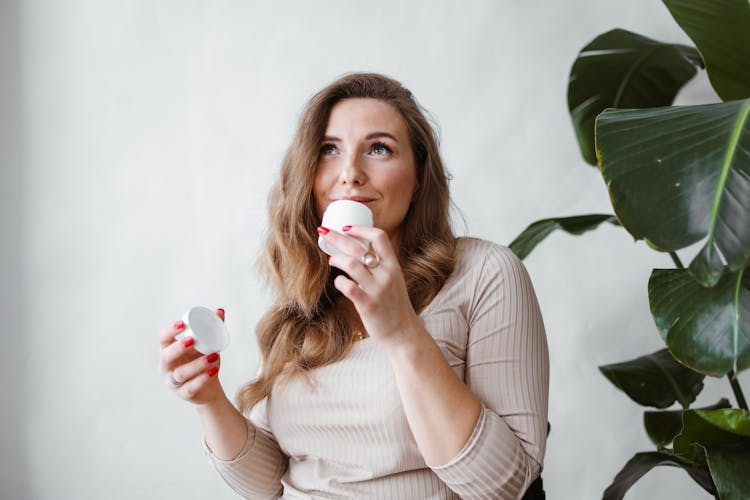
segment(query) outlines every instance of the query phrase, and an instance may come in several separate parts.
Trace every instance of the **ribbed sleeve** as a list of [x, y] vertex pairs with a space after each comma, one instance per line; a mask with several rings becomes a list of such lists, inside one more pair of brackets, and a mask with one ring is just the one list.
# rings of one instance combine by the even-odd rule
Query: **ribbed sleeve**
[[483, 265], [470, 267], [465, 271], [476, 276], [463, 276], [467, 281], [478, 284], [468, 309], [469, 338], [465, 367], [465, 382], [484, 403], [483, 410], [471, 437], [463, 449], [449, 463], [432, 469], [449, 487], [463, 498], [518, 499], [540, 472], [546, 443], [549, 364], [544, 326], [530, 279], [521, 261], [507, 248], [486, 244]]
[[530, 472], [529, 461], [515, 436], [501, 419], [483, 406], [481, 414], [474, 432], [462, 451], [447, 464], [437, 467], [431, 467], [438, 477], [463, 499], [494, 499], [517, 498], [526, 491], [527, 474]]
[[251, 422], [246, 419], [248, 431], [246, 442], [239, 454], [232, 460], [221, 460], [215, 456], [204, 442], [204, 447], [207, 455], [214, 468], [229, 486], [245, 498], [252, 499], [277, 499], [282, 493], [283, 488], [280, 480], [286, 468], [286, 461], [274, 439], [262, 430], [255, 428]]

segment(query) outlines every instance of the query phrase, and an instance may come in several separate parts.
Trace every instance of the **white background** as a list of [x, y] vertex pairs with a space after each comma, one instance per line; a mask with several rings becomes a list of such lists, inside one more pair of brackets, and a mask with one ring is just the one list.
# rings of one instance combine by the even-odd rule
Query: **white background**
[[[321, 87], [345, 72], [364, 70], [390, 74], [409, 87], [440, 124], [444, 159], [451, 172], [457, 231], [507, 244], [530, 223], [544, 217], [612, 211], [600, 174], [580, 158], [566, 106], [567, 76], [578, 51], [597, 35], [617, 26], [665, 41], [690, 43], [659, 1], [380, 1], [85, 1], [3, 0], [0, 15], [0, 117], [2, 269], [2, 383], [0, 490], [1, 499], [169, 499], [236, 498], [206, 463], [194, 410], [169, 392], [157, 372], [157, 331], [195, 303], [225, 308], [233, 342], [223, 357], [221, 377], [230, 395], [258, 369], [253, 328], [270, 299], [254, 267], [263, 236], [266, 198], [304, 102]], [[670, 258], [633, 241], [623, 230], [609, 226], [582, 237], [554, 234], [526, 260], [544, 313], [551, 356], [550, 420], [552, 425], [543, 477], [549, 499], [597, 499], [623, 464], [637, 451], [653, 449], [641, 425], [642, 409], [608, 383], [596, 366], [640, 356], [663, 346], [648, 312], [646, 285], [652, 267], [671, 267]], [[638, 482], [627, 498], [710, 498], [680, 470], [660, 467]], [[681, 104], [716, 101], [703, 73], [678, 97]], [[709, 404], [732, 393], [724, 379], [710, 380], [698, 404]]]

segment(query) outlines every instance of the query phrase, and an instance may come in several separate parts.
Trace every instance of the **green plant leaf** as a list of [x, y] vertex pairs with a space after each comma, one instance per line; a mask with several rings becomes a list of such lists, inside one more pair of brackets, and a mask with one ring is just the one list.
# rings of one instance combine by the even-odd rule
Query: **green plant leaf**
[[626, 464], [603, 494], [603, 500], [621, 500], [629, 488], [644, 475], [656, 466], [675, 466], [683, 469], [703, 488], [709, 493], [713, 495], [715, 491], [709, 472], [707, 468], [686, 463], [669, 454], [657, 452], [641, 452], [634, 455]]
[[714, 449], [706, 448], [706, 458], [719, 498], [723, 500], [746, 500], [750, 491], [750, 454], [750, 445], [729, 445]]
[[670, 407], [676, 400], [685, 408], [689, 407], [703, 388], [703, 380], [704, 376], [682, 365], [675, 360], [665, 348], [653, 353], [625, 362], [600, 366], [600, 371], [617, 387], [627, 394], [632, 400], [641, 405], [662, 408]]
[[[674, 439], [682, 430], [682, 416], [683, 410], [670, 410], [666, 411], [644, 411], [644, 426], [648, 435], [651, 440], [657, 447], [662, 448], [670, 445]], [[730, 402], [723, 397], [719, 402], [711, 406], [700, 408], [702, 410], [711, 410], [731, 407]]]
[[705, 288], [692, 279], [685, 269], [654, 269], [648, 283], [650, 308], [659, 332], [674, 357], [687, 366], [703, 374], [719, 376], [733, 370], [738, 373], [750, 366], [750, 273], [726, 273], [714, 288]]
[[696, 49], [682, 45], [662, 43], [622, 29], [615, 29], [599, 36], [582, 49], [571, 69], [568, 90], [568, 105], [583, 157], [589, 164], [596, 165], [596, 158], [594, 144], [594, 125], [596, 116], [606, 108], [640, 108], [670, 105], [681, 87], [696, 74], [695, 64], [702, 64], [702, 60]]
[[715, 448], [726, 445], [750, 444], [750, 412], [742, 409], [729, 408], [714, 410], [685, 410], [682, 415], [683, 427], [681, 432], [674, 440], [674, 453], [682, 458], [694, 461], [694, 450], [693, 445], [697, 444], [705, 448]]
[[707, 287], [717, 283], [724, 268], [724, 261], [733, 272], [742, 269], [750, 263], [750, 118], [750, 99], [708, 105], [656, 108], [641, 110], [608, 110], [599, 115], [596, 124], [597, 146], [602, 174], [606, 182], [618, 220], [637, 239], [645, 238], [661, 249], [674, 251], [706, 238], [705, 246], [690, 265], [690, 274]]
[[663, 0], [676, 21], [696, 45], [703, 57], [711, 84], [723, 100], [734, 100], [750, 97], [750, 2], [745, 0], [676, 0]]
[[596, 228], [603, 222], [608, 222], [614, 225], [620, 225], [615, 216], [607, 214], [590, 214], [578, 216], [551, 218], [537, 221], [528, 226], [525, 230], [510, 243], [509, 248], [521, 259], [527, 257], [538, 244], [554, 231], [560, 229], [574, 235], [579, 235]]
[[750, 414], [747, 410], [737, 409], [720, 409], [707, 411], [699, 410], [688, 410], [683, 413], [683, 429], [674, 441], [674, 449], [675, 457], [689, 461], [698, 466], [707, 463], [720, 499], [726, 500], [745, 499], [750, 487]]

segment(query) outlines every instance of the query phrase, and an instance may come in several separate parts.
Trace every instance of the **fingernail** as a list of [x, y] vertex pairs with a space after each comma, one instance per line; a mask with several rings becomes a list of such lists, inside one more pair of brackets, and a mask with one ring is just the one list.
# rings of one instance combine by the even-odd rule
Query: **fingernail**
[[185, 323], [182, 321], [178, 321], [173, 324], [174, 328], [179, 330], [185, 327]]
[[187, 348], [191, 347], [194, 343], [195, 342], [193, 337], [186, 337], [186, 338], [182, 340], [182, 343], [185, 348]]
[[317, 231], [319, 234], [324, 236], [328, 234], [330, 230], [329, 229], [322, 226], [317, 227]]
[[350, 230], [352, 227], [351, 225], [347, 225], [342, 228], [342, 231], [346, 232]]
[[332, 256], [328, 256], [327, 259], [329, 263], [330, 263], [330, 262], [332, 258]]
[[216, 362], [219, 358], [219, 354], [217, 353], [213, 353], [206, 356], [206, 363], [209, 364]]
[[207, 371], [207, 375], [210, 377], [214, 377], [218, 372], [219, 371], [218, 367], [216, 367], [214, 366]]
[[225, 314], [225, 310], [222, 308], [218, 308], [217, 311], [217, 313]]

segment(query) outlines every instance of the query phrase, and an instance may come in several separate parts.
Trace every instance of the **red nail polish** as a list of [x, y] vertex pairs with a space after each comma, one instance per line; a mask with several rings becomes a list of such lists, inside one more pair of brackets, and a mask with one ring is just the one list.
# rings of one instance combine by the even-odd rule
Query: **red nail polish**
[[187, 337], [182, 340], [183, 347], [187, 348], [191, 347], [194, 343], [195, 342], [193, 337]]
[[353, 227], [351, 225], [347, 225], [342, 228], [342, 231], [347, 232]]
[[213, 353], [206, 356], [206, 363], [209, 364], [216, 362], [219, 358], [219, 354], [217, 353]]
[[217, 311], [218, 313], [225, 314], [225, 310], [222, 308], [218, 308]]
[[174, 328], [179, 330], [184, 328], [185, 327], [185, 323], [182, 321], [178, 321], [173, 324]]
[[207, 371], [207, 375], [210, 377], [214, 377], [218, 372], [219, 371], [218, 367], [216, 367], [214, 366]]
[[322, 226], [320, 226], [316, 229], [319, 234], [324, 236], [328, 234], [330, 231], [329, 229]]
[[328, 256], [327, 259], [329, 263], [330, 263], [330, 262], [332, 258], [332, 256]]

